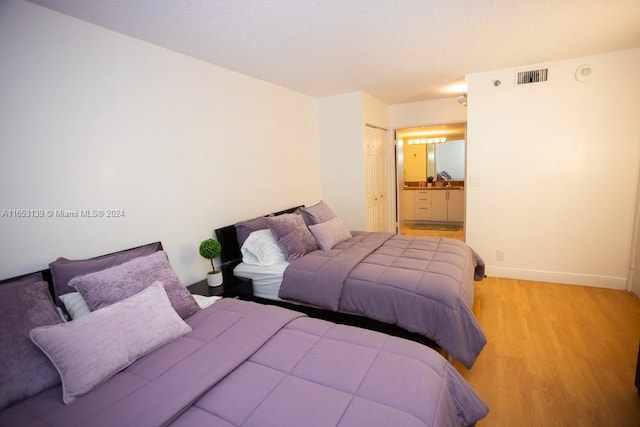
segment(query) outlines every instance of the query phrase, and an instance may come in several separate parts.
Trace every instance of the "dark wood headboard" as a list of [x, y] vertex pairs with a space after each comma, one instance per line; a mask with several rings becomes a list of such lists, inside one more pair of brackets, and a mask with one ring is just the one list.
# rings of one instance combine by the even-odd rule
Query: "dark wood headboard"
[[[215, 233], [218, 241], [221, 245], [222, 249], [220, 257], [221, 259], [221, 270], [225, 278], [233, 275], [233, 269], [242, 259], [242, 255], [238, 241], [235, 225], [233, 224], [216, 229]], [[304, 205], [300, 205], [277, 212], [265, 215], [263, 216], [275, 216], [287, 213], [292, 213], [298, 209], [304, 207]]]
[[[54, 300], [57, 305], [61, 305], [61, 303], [56, 297], [55, 292], [53, 286], [53, 280], [51, 270], [47, 268], [43, 270], [38, 271], [0, 280], [0, 285], [13, 282], [20, 279], [28, 276], [35, 273], [40, 273], [42, 276], [44, 281], [48, 283], [50, 292]], [[87, 258], [87, 260], [97, 258], [107, 257], [113, 255], [135, 249], [148, 245], [155, 244], [156, 246], [155, 250], [159, 251], [163, 250], [162, 244], [159, 240], [158, 242], [149, 243], [149, 244], [142, 245], [127, 249], [106, 254], [91, 258]]]

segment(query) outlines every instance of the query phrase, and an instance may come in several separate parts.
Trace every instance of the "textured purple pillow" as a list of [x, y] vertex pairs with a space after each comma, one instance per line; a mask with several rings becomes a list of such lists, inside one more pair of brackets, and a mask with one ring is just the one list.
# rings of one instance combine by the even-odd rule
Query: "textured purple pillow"
[[123, 263], [138, 257], [149, 255], [161, 249], [161, 242], [155, 242], [146, 245], [105, 255], [87, 259], [79, 260], [71, 260], [64, 258], [59, 258], [48, 265], [52, 275], [52, 281], [56, 298], [57, 300], [60, 295], [76, 291], [68, 285], [70, 280], [77, 276], [95, 272], [109, 268]]
[[14, 403], [39, 393], [60, 383], [60, 378], [55, 368], [47, 358], [29, 339], [29, 331], [38, 326], [58, 324], [62, 322], [49, 293], [48, 284], [43, 281], [33, 281], [38, 276], [32, 275], [7, 283], [3, 283], [0, 287], [0, 342], [0, 410]]
[[163, 282], [166, 292], [173, 307], [182, 319], [189, 317], [199, 309], [195, 300], [188, 290], [184, 287], [170, 265], [166, 253], [161, 250], [150, 255], [136, 258], [114, 267], [81, 276], [77, 276], [70, 281], [69, 285], [81, 293], [91, 311], [105, 307], [137, 293], [146, 288], [156, 281]]
[[329, 206], [323, 201], [321, 201], [314, 205], [309, 207], [305, 207], [301, 208], [302, 214], [307, 224], [312, 225], [322, 223], [336, 217], [336, 216]]
[[236, 231], [238, 243], [240, 248], [241, 248], [248, 237], [252, 232], [268, 228], [267, 221], [267, 217], [259, 217], [248, 220], [239, 222], [235, 224]]
[[141, 292], [103, 309], [89, 314], [74, 321], [58, 325], [35, 328], [30, 332], [31, 339], [51, 360], [60, 374], [63, 391], [63, 400], [66, 405], [89, 391], [132, 363], [140, 357], [186, 333], [191, 331], [191, 327], [181, 320], [172, 308], [161, 283], [155, 282]]
[[309, 226], [311, 232], [320, 247], [323, 251], [327, 251], [337, 244], [342, 242], [351, 238], [352, 234], [340, 218], [336, 217], [325, 222]]
[[314, 250], [319, 249], [314, 238], [301, 215], [293, 214], [283, 214], [276, 216], [267, 218], [267, 222], [269, 227], [273, 233], [287, 260], [292, 261]]

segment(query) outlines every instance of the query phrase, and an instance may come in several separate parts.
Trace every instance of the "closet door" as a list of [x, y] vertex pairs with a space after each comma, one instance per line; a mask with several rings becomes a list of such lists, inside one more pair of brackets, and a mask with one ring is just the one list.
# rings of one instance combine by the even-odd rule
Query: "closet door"
[[386, 205], [388, 197], [385, 196], [386, 182], [386, 155], [385, 144], [387, 132], [379, 128], [366, 125], [364, 130], [365, 172], [366, 214], [366, 222], [365, 226], [367, 231], [385, 231], [386, 221]]

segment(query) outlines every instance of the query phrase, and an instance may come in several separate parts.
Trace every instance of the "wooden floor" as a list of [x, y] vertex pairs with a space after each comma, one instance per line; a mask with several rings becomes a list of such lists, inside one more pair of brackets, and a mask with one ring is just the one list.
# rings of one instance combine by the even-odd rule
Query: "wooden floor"
[[[554, 284], [488, 277], [480, 282], [476, 282], [474, 312], [489, 341], [470, 371], [454, 361], [457, 369], [491, 408], [489, 415], [477, 424], [478, 427], [543, 426], [640, 427], [640, 397], [634, 385], [635, 371], [640, 335], [640, 299], [628, 292], [588, 287]], [[414, 230], [403, 229], [402, 234], [435, 235]]]
[[464, 229], [462, 228], [457, 231], [448, 231], [426, 230], [416, 230], [406, 226], [402, 226], [400, 230], [399, 234], [403, 235], [426, 236], [448, 237], [464, 241]]
[[634, 385], [635, 370], [640, 334], [640, 300], [629, 292], [577, 286], [522, 281], [511, 279], [488, 278], [476, 284], [474, 311], [489, 341], [470, 371], [456, 362], [456, 367], [489, 406], [490, 412], [486, 419], [478, 423], [478, 427], [501, 426], [640, 426], [640, 397]]

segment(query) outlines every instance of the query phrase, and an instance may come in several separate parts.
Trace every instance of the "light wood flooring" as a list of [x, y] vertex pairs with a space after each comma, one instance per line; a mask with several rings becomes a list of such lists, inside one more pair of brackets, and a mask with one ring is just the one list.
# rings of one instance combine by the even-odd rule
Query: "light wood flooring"
[[477, 426], [597, 426], [640, 427], [640, 397], [634, 385], [635, 371], [640, 334], [640, 300], [629, 292], [569, 285], [542, 283], [490, 277], [476, 284], [474, 312], [489, 341], [470, 371], [455, 361], [455, 366], [489, 406], [491, 412]]
[[464, 229], [462, 228], [457, 231], [448, 231], [426, 230], [416, 230], [409, 227], [403, 226], [400, 230], [399, 234], [403, 235], [426, 236], [448, 237], [464, 241]]
[[[490, 413], [477, 427], [537, 427], [541, 426], [640, 427], [640, 397], [634, 385], [635, 372], [640, 336], [640, 300], [630, 292], [597, 288], [526, 281], [489, 277], [476, 283], [474, 312], [489, 341], [470, 371], [454, 361], [457, 369], [489, 406]], [[406, 234], [417, 234], [413, 229]]]

